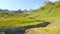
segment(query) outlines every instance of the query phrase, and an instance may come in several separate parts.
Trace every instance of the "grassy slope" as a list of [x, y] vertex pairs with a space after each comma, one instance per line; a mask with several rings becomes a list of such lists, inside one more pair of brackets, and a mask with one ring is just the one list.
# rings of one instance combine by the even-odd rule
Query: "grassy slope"
[[[44, 9], [40, 8], [38, 9], [33, 12], [29, 12], [29, 15], [28, 16], [21, 14], [23, 15], [14, 15], [16, 16], [12, 15], [14, 16], [9, 16], [5, 15], [2, 17], [0, 17], [0, 28], [5, 27], [21, 27], [26, 26], [35, 25], [43, 22], [37, 20], [49, 21], [50, 22], [60, 19], [60, 10], [59, 12], [60, 8], [60, 2], [56, 2], [58, 3], [55, 3], [55, 5], [50, 4], [46, 4], [43, 8]], [[52, 6], [52, 10], [51, 8]]]
[[[34, 28], [26, 30], [26, 34], [60, 34], [60, 2], [58, 2], [56, 3], [55, 4], [51, 10], [49, 13], [49, 11], [52, 6], [51, 3], [49, 6], [48, 4], [43, 7], [46, 7], [42, 10], [41, 11], [40, 13], [38, 10], [37, 14], [41, 14], [40, 15], [38, 15], [42, 17], [38, 17], [38, 19], [48, 21], [52, 23], [46, 27], [42, 28]], [[56, 22], [55, 23], [55, 21], [56, 21]]]
[[37, 20], [38, 19], [49, 21], [53, 21], [52, 20], [54, 21], [56, 19], [60, 19], [60, 2], [56, 2], [58, 3], [55, 3], [55, 5], [50, 4], [46, 4], [43, 8], [44, 9], [37, 9], [39, 10], [35, 13], [33, 14], [32, 12], [33, 15], [31, 16], [36, 15], [37, 16]]
[[26, 34], [60, 34], [60, 26], [53, 26], [55, 27], [50, 27], [40, 28], [36, 28], [34, 29], [35, 28], [31, 29], [26, 30]]
[[0, 28], [4, 28], [13, 27], [22, 27], [26, 26], [35, 25], [41, 23], [43, 22], [41, 22], [36, 20], [35, 18], [31, 17], [29, 16], [31, 15], [27, 16], [24, 14], [13, 15], [13, 16], [6, 15], [2, 14], [5, 16], [0, 17]]

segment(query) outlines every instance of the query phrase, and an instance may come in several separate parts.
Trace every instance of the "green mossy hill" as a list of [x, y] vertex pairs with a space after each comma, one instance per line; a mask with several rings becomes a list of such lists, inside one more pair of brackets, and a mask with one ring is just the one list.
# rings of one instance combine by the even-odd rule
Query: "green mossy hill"
[[22, 10], [15, 11], [3, 10], [0, 9], [0, 28], [4, 28], [13, 27], [21, 27], [34, 25], [38, 24], [43, 23], [42, 21], [50, 22], [60, 19], [60, 1], [56, 2], [52, 3], [54, 2], [49, 2], [45, 3], [45, 5], [35, 10], [31, 10], [27, 11], [28, 10], [20, 11]]

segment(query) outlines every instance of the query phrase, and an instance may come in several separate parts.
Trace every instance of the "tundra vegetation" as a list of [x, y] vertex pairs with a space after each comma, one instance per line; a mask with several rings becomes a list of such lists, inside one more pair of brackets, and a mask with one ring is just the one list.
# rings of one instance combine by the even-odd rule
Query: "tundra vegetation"
[[[49, 22], [53, 25], [50, 26], [50, 25], [46, 27], [36, 28], [26, 30], [26, 34], [34, 33], [32, 34], [34, 34], [35, 31], [39, 33], [37, 34], [60, 34], [60, 21], [59, 23], [60, 17], [60, 1], [56, 2], [50, 2], [44, 3], [45, 5], [41, 7], [37, 8], [39, 9], [31, 10], [20, 10], [20, 9], [16, 11], [12, 10], [11, 11], [6, 9], [4, 10], [0, 9], [0, 28], [8, 28], [21, 27], [29, 26], [38, 24], [43, 23], [43, 21]], [[58, 20], [59, 21], [55, 22], [54, 21]], [[55, 23], [58, 25], [54, 25], [54, 23]]]

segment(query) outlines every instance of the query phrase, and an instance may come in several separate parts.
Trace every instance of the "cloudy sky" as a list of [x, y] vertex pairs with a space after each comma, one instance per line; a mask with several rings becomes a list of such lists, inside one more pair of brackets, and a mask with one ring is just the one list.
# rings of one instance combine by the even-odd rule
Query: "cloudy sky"
[[[26, 9], [33, 9], [37, 8], [42, 5], [43, 5], [44, 2], [48, 0], [45, 0], [0, 0], [0, 9], [7, 9], [12, 10], [23, 9], [21, 10]], [[55, 1], [59, 1], [57, 0], [49, 0], [50, 1], [54, 2]]]

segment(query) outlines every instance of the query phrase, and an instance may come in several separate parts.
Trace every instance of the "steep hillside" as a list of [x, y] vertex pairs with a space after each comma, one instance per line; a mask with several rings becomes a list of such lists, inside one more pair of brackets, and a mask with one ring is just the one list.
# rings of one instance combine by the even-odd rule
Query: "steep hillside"
[[[46, 27], [34, 28], [26, 30], [26, 34], [60, 34], [60, 1], [53, 3], [49, 3], [49, 2], [44, 6], [40, 9], [39, 8], [38, 12], [34, 13], [35, 14], [37, 13], [39, 16], [36, 18], [38, 19], [51, 22], [51, 24]], [[38, 15], [34, 15], [36, 16]]]
[[31, 13], [31, 17], [32, 16], [36, 17], [36, 19], [41, 19], [39, 20], [43, 19], [42, 20], [52, 21], [53, 20], [54, 21], [56, 19], [60, 19], [60, 1], [58, 2], [54, 2], [56, 3], [49, 2], [44, 5], [46, 6], [41, 7], [34, 12]]

